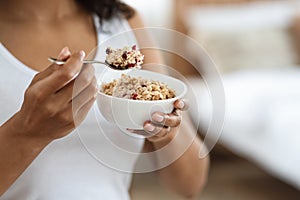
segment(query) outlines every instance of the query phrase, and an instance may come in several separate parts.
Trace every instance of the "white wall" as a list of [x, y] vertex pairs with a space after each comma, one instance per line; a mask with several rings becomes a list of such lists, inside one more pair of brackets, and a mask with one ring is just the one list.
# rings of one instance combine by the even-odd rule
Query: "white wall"
[[123, 1], [136, 9], [140, 14], [142, 16], [146, 26], [170, 28], [172, 29], [174, 0], [123, 0]]

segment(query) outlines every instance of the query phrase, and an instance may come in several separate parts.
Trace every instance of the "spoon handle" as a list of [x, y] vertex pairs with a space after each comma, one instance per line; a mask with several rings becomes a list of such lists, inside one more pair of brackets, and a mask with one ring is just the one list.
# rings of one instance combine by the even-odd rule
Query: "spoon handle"
[[[83, 60], [83, 63], [86, 64], [98, 64], [109, 65], [105, 62], [104, 62], [93, 60]], [[67, 61], [62, 61], [52, 57], [48, 57], [48, 60], [53, 63], [60, 65], [67, 63], [65, 62]]]
[[84, 60], [83, 63], [86, 64], [98, 64], [109, 65], [105, 62], [103, 62], [95, 60]]

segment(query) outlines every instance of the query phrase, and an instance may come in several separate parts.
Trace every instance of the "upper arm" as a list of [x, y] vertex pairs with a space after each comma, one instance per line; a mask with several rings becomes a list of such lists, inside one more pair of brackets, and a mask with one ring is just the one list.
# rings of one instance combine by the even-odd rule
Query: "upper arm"
[[136, 11], [134, 16], [128, 20], [129, 24], [133, 30], [138, 43], [141, 48], [141, 52], [145, 57], [143, 68], [144, 69], [157, 72], [166, 74], [167, 72], [166, 68], [163, 67], [164, 63], [163, 58], [159, 50], [160, 49], [148, 48], [144, 48], [149, 46], [153, 47], [155, 43], [153, 39], [145, 27], [145, 26], [141, 17], [137, 11]]

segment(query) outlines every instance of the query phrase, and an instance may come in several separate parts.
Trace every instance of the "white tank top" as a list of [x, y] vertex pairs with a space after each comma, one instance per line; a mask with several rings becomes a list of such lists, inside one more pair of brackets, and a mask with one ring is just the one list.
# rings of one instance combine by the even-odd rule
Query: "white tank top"
[[[131, 180], [131, 176], [137, 157], [143, 146], [144, 142], [143, 138], [133, 137], [125, 134], [113, 125], [106, 122], [102, 117], [95, 104], [89, 113], [87, 118], [82, 125], [66, 137], [55, 141], [48, 145], [15, 182], [0, 199], [3, 200], [73, 200], [77, 199], [84, 200], [94, 200], [98, 199], [113, 200], [130, 199], [128, 192]], [[37, 72], [24, 65], [16, 58], [0, 43], [0, 124], [2, 124], [18, 111], [22, 105], [24, 92], [34, 76]], [[136, 44], [135, 35], [131, 32], [110, 40], [115, 34], [130, 30], [130, 26], [125, 19], [115, 18], [111, 20], [103, 22], [103, 26], [98, 26], [98, 19], [96, 16], [94, 22], [98, 32], [98, 44], [102, 48], [99, 48], [96, 55], [96, 59], [103, 60], [105, 56], [105, 46], [120, 47]], [[95, 66], [98, 74], [103, 72], [103, 68]]]

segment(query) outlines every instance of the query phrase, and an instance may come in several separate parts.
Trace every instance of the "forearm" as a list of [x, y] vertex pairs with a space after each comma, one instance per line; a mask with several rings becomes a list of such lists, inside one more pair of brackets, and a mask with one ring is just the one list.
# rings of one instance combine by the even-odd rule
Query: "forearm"
[[20, 130], [16, 129], [15, 121], [16, 115], [0, 127], [0, 196], [5, 192], [30, 164], [38, 155], [47, 144], [46, 142], [42, 143], [43, 142], [33, 141], [25, 136], [25, 134], [20, 134]]
[[161, 162], [165, 159], [167, 159], [171, 157], [175, 157], [181, 154], [180, 158], [168, 166], [158, 171], [160, 177], [164, 185], [184, 196], [189, 197], [197, 195], [202, 189], [206, 181], [208, 170], [209, 160], [208, 156], [200, 160], [199, 153], [202, 145], [200, 139], [196, 135], [196, 131], [188, 120], [183, 122], [180, 128], [177, 132], [178, 133], [172, 132], [166, 139], [156, 143], [152, 143], [153, 150], [156, 150], [168, 145], [168, 150], [163, 154], [157, 154], [157, 162]]

